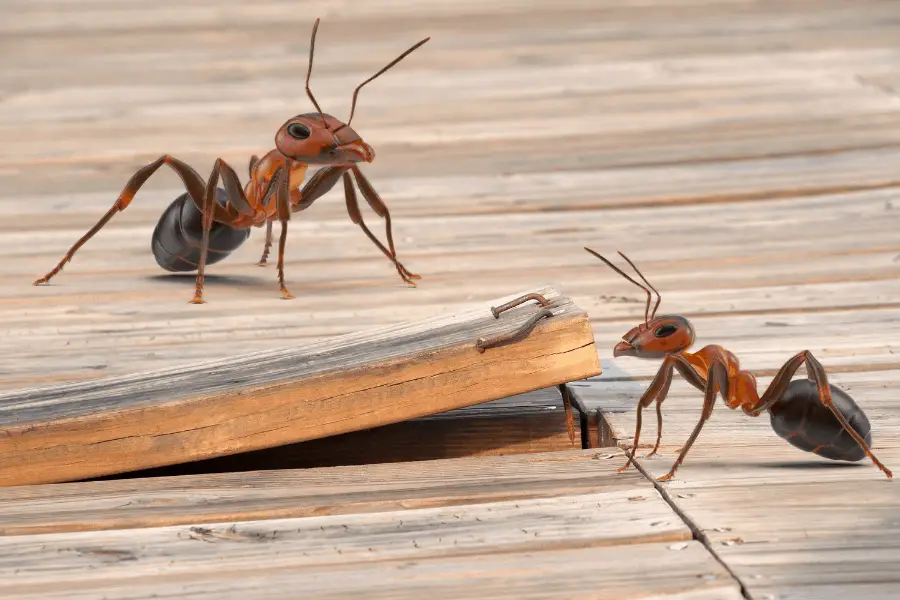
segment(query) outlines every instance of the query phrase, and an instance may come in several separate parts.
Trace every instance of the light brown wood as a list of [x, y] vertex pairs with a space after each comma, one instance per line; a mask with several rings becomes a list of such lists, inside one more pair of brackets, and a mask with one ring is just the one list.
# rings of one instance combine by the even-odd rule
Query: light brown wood
[[111, 476], [115, 478], [126, 477], [151, 477], [193, 474], [338, 466], [441, 459], [463, 457], [544, 452], [582, 448], [581, 421], [576, 411], [573, 418], [574, 440], [567, 428], [562, 398], [558, 387], [553, 387], [380, 427], [261, 450]]
[[[601, 371], [586, 313], [550, 287], [533, 290], [546, 296], [552, 316], [539, 322], [526, 338], [479, 353], [476, 340], [514, 333], [538, 311], [534, 301], [494, 318], [487, 306], [462, 313], [337, 338], [309, 346], [257, 353], [170, 370], [16, 393], [0, 397], [0, 424], [5, 428], [0, 444], [0, 485], [68, 481], [260, 449], [359, 430], [483, 402], [587, 377]], [[497, 305], [522, 294], [496, 300]]]
[[[777, 8], [749, 1], [675, 3], [668, 0], [606, 2], [600, 10], [580, 3], [442, 3], [436, 8], [389, 1], [332, 14], [326, 3], [298, 9], [284, 1], [256, 2], [253, 12], [230, 0], [211, 10], [166, 3], [142, 8], [96, 4], [76, 10], [71, 3], [4, 4], [5, 52], [16, 67], [0, 73], [0, 120], [5, 142], [0, 152], [0, 251], [0, 322], [7, 333], [0, 341], [0, 388], [7, 390], [125, 374], [301, 343], [478, 305], [500, 295], [549, 281], [558, 282], [596, 320], [632, 315], [632, 305], [595, 302], [599, 295], [638, 297], [580, 250], [587, 243], [628, 250], [668, 291], [667, 303], [684, 312], [774, 310], [832, 309], [897, 302], [900, 213], [896, 200], [900, 114], [890, 84], [898, 63], [896, 9], [889, 2], [793, 1]], [[133, 171], [165, 151], [183, 157], [205, 175], [218, 155], [239, 166], [271, 145], [272, 133], [286, 116], [310, 109], [300, 84], [307, 56], [298, 32], [323, 16], [314, 80], [316, 94], [328, 111], [345, 115], [352, 89], [408, 41], [432, 34], [432, 41], [364, 91], [354, 123], [379, 156], [365, 171], [391, 208], [400, 258], [425, 277], [416, 291], [399, 286], [389, 264], [347, 218], [339, 193], [331, 193], [292, 222], [287, 252], [287, 279], [302, 303], [314, 300], [317, 310], [278, 301], [273, 272], [255, 267], [263, 243], [259, 234], [209, 273], [207, 306], [187, 306], [192, 279], [160, 273], [146, 246], [162, 209], [181, 192], [176, 176], [161, 173], [46, 289], [29, 286], [108, 207]], [[738, 343], [754, 345], [756, 321], [748, 321]]]

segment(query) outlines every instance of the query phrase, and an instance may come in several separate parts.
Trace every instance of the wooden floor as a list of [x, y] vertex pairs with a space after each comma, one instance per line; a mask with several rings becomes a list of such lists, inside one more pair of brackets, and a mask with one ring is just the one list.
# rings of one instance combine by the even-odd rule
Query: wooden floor
[[[7, 391], [162, 368], [284, 346], [469, 308], [510, 293], [552, 282], [591, 316], [604, 375], [574, 388], [588, 408], [601, 410], [613, 442], [629, 443], [636, 400], [659, 364], [611, 357], [613, 344], [643, 317], [642, 294], [582, 250], [626, 251], [663, 295], [662, 312], [687, 314], [696, 326], [699, 344], [725, 344], [764, 384], [797, 350], [810, 349], [869, 414], [878, 455], [900, 474], [900, 4], [890, 0], [708, 0], [512, 1], [434, 0], [125, 2], [6, 0], [0, 8], [0, 299], [0, 389]], [[624, 457], [616, 447], [441, 460], [4, 488], [0, 494], [0, 598], [266, 598], [313, 590], [304, 597], [449, 598], [886, 599], [900, 597], [900, 491], [869, 464], [840, 468], [799, 452], [775, 436], [765, 418], [750, 420], [719, 405], [675, 481], [659, 487], [638, 470], [615, 474]], [[135, 169], [168, 152], [205, 174], [220, 155], [244, 176], [248, 157], [271, 149], [274, 132], [288, 117], [312, 109], [303, 91], [310, 27], [321, 16], [312, 86], [324, 110], [346, 118], [353, 88], [413, 42], [429, 34], [433, 40], [361, 92], [353, 127], [376, 149], [377, 159], [364, 170], [391, 210], [400, 260], [424, 279], [411, 290], [348, 216], [337, 190], [291, 221], [285, 273], [296, 300], [280, 301], [274, 269], [254, 266], [264, 245], [262, 231], [208, 273], [205, 306], [189, 305], [194, 279], [161, 272], [148, 249], [160, 211], [183, 191], [175, 174], [161, 171], [48, 287], [31, 287], [107, 209]], [[663, 474], [699, 416], [701, 399], [679, 380], [665, 406], [664, 452], [640, 464], [647, 474]], [[366, 221], [383, 237], [381, 220], [367, 210]]]

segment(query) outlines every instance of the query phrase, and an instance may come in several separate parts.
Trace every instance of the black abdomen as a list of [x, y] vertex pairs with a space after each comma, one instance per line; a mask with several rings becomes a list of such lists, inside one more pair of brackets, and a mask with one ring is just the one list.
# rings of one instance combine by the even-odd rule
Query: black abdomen
[[[163, 213], [152, 234], [151, 249], [158, 264], [167, 271], [180, 272], [196, 270], [199, 262], [202, 237], [202, 214], [186, 192], [174, 200]], [[213, 264], [223, 259], [244, 243], [250, 234], [250, 229], [235, 229], [224, 224], [214, 222], [211, 227], [206, 265]], [[225, 191], [217, 188], [216, 201], [225, 208], [227, 198]]]
[[[799, 449], [834, 460], [859, 461], [866, 457], [865, 452], [844, 428], [831, 411], [822, 404], [819, 399], [816, 384], [808, 379], [797, 379], [790, 383], [780, 402], [770, 408], [770, 422], [777, 434]], [[871, 426], [864, 412], [849, 395], [833, 385], [829, 385], [834, 405], [871, 448]]]

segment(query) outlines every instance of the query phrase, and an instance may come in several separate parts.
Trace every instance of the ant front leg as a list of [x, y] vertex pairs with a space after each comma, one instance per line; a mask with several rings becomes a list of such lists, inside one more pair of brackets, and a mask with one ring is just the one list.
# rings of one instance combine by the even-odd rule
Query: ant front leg
[[670, 470], [666, 475], [659, 477], [657, 481], [664, 482], [670, 480], [683, 462], [686, 455], [697, 438], [704, 424], [711, 416], [717, 395], [720, 391], [723, 398], [727, 401], [729, 386], [728, 372], [726, 363], [715, 357], [709, 366], [706, 383], [703, 411], [700, 419], [688, 440], [681, 450], [678, 457]]
[[[43, 277], [34, 281], [34, 285], [44, 284], [61, 271], [65, 264], [71, 260], [78, 249], [82, 246], [106, 225], [116, 213], [125, 210], [129, 205], [143, 184], [164, 164], [172, 168], [180, 177], [189, 195], [198, 208], [202, 209], [205, 201], [205, 185], [203, 180], [196, 171], [185, 163], [168, 155], [164, 155], [137, 171], [129, 180], [113, 205], [101, 219], [85, 234], [74, 244], [54, 268]], [[218, 219], [227, 219], [225, 211], [214, 202], [215, 213]]]
[[[376, 214], [385, 219], [386, 227], [386, 236], [388, 241], [389, 251], [380, 243], [364, 224], [358, 206], [355, 202], [355, 193], [353, 199], [356, 215], [350, 207], [350, 198], [348, 194], [348, 211], [355, 223], [359, 224], [368, 237], [376, 244], [394, 264], [403, 281], [416, 288], [413, 279], [421, 279], [420, 275], [411, 272], [402, 265], [397, 259], [392, 235], [391, 218], [386, 205], [356, 165], [352, 170], [358, 186], [367, 202]], [[345, 177], [345, 189], [350, 187], [349, 177]]]
[[[632, 463], [637, 453], [642, 423], [642, 409], [650, 405], [656, 398], [660, 402], [669, 389], [672, 379], [673, 371], [677, 359], [670, 355], [665, 357], [661, 366], [654, 379], [642, 396], [637, 406], [635, 432], [632, 450], [625, 465], [616, 471], [621, 473], [628, 469]], [[660, 418], [660, 428], [661, 426], [661, 416]]]
[[656, 399], [656, 405], [657, 423], [658, 429], [656, 442], [652, 450], [643, 458], [648, 458], [654, 456], [658, 451], [661, 441], [663, 420], [662, 417], [661, 406], [666, 394], [668, 390], [668, 385], [664, 392], [659, 395]]
[[273, 223], [271, 220], [266, 222], [266, 235], [264, 249], [262, 255], [260, 259], [255, 265], [263, 267], [267, 266], [267, 259], [272, 243], [272, 231]]
[[888, 478], [892, 478], [892, 473], [872, 452], [865, 440], [859, 435], [833, 403], [826, 372], [823, 366], [808, 350], [804, 350], [793, 357], [785, 363], [776, 375], [757, 405], [751, 410], [751, 414], [758, 415], [780, 401], [797, 369], [805, 362], [809, 378], [815, 382], [818, 392], [820, 402], [829, 409], [844, 429], [856, 442], [873, 462]]
[[277, 270], [279, 285], [282, 295], [282, 299], [291, 299], [295, 297], [286, 289], [284, 275], [284, 255], [289, 221], [291, 216], [290, 173], [290, 160], [288, 159], [282, 170], [273, 178], [275, 187], [277, 216], [281, 224]]

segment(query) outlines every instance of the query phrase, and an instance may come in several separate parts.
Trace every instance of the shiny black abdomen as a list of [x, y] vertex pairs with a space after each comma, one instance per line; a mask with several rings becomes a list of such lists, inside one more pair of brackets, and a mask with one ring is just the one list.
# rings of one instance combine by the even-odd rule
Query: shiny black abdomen
[[[770, 408], [770, 422], [777, 434], [799, 449], [812, 453], [817, 447], [816, 454], [833, 460], [860, 461], [867, 455], [841, 424], [828, 408], [821, 404], [815, 383], [805, 378], [792, 381], [783, 395], [782, 400]], [[830, 384], [831, 395], [835, 406], [847, 420], [851, 426], [867, 443], [871, 448], [871, 426], [864, 412], [848, 394]]]
[[[163, 213], [152, 234], [151, 247], [154, 256], [161, 267], [167, 271], [180, 272], [196, 270], [200, 257], [200, 249], [202, 238], [202, 214], [186, 192], [174, 200]], [[214, 222], [210, 231], [209, 248], [206, 264], [213, 264], [223, 259], [244, 243], [250, 234], [250, 229], [235, 229], [224, 224]], [[223, 189], [217, 189], [217, 202], [224, 207], [228, 197]]]

